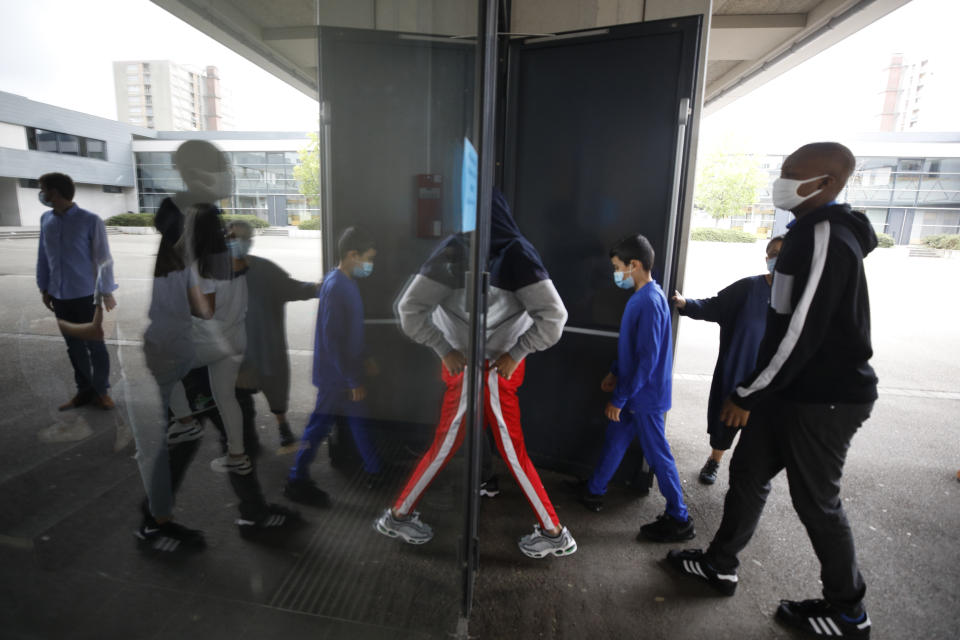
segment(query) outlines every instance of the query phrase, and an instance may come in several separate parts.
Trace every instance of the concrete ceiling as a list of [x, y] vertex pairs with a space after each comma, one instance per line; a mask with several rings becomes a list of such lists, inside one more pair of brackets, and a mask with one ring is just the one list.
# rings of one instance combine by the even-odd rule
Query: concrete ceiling
[[[317, 58], [316, 28], [317, 24], [449, 36], [468, 36], [476, 32], [476, 4], [473, 0], [244, 0], [152, 0], [157, 4], [310, 96], [316, 98]], [[910, 0], [713, 0], [706, 73], [705, 108], [707, 113], [732, 101], [892, 11]], [[661, 15], [685, 4], [676, 0], [512, 0], [512, 32], [534, 33], [553, 32], [631, 22]]]

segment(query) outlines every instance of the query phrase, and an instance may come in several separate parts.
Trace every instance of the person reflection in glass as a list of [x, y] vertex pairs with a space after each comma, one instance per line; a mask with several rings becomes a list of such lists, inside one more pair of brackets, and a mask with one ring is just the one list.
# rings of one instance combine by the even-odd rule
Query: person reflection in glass
[[236, 394], [243, 416], [244, 447], [248, 455], [255, 456], [260, 446], [254, 422], [256, 416], [254, 396], [258, 391], [262, 391], [277, 422], [281, 447], [286, 448], [297, 443], [286, 418], [290, 391], [290, 362], [287, 347], [285, 323], [285, 306], [287, 302], [317, 298], [320, 284], [313, 282], [305, 282], [294, 279], [278, 265], [265, 258], [248, 254], [253, 242], [253, 227], [243, 220], [231, 220], [227, 225], [227, 245], [235, 261], [246, 269], [246, 279], [248, 291], [248, 306], [246, 316], [246, 349], [236, 384]]
[[[540, 522], [517, 545], [528, 557], [567, 556], [578, 550], [573, 536], [559, 521], [542, 482], [525, 449], [517, 392], [524, 379], [526, 355], [552, 347], [560, 338], [568, 315], [536, 249], [521, 233], [501, 192], [494, 190], [489, 255], [490, 290], [487, 297], [486, 362], [484, 368], [484, 412], [499, 451]], [[375, 521], [375, 529], [383, 535], [414, 544], [424, 544], [434, 537], [432, 528], [421, 520], [414, 508], [441, 469], [448, 463], [463, 441], [468, 387], [464, 385], [465, 351], [469, 343], [469, 305], [464, 284], [470, 237], [463, 233], [448, 238], [427, 261], [402, 294], [397, 306], [402, 329], [410, 338], [433, 349], [442, 362], [441, 375], [446, 387], [434, 440], [392, 506]]]
[[[310, 479], [309, 470], [320, 445], [339, 415], [346, 418], [367, 474], [374, 477], [381, 472], [381, 461], [367, 433], [364, 376], [364, 307], [356, 281], [372, 275], [376, 253], [373, 237], [360, 227], [348, 227], [338, 239], [339, 265], [325, 276], [319, 292], [318, 316], [316, 324], [313, 381], [318, 390], [316, 404], [303, 433], [300, 449], [286, 480], [284, 495], [292, 501], [326, 507], [329, 503], [329, 496]], [[376, 368], [368, 359], [367, 370]]]

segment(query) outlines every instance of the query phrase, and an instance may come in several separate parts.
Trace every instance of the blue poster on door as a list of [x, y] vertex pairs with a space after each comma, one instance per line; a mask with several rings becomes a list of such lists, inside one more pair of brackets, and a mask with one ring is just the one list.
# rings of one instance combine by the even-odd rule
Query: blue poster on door
[[464, 138], [464, 145], [461, 186], [461, 197], [462, 203], [461, 208], [462, 222], [461, 231], [466, 232], [472, 231], [476, 229], [477, 203], [478, 155], [476, 150], [468, 138]]

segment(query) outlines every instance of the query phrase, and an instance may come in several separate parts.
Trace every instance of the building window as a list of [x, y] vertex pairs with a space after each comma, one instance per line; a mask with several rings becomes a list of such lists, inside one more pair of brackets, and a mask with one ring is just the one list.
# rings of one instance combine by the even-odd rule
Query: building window
[[105, 141], [77, 136], [60, 132], [48, 131], [32, 127], [27, 127], [28, 149], [36, 151], [40, 151], [93, 158], [102, 160], [106, 160], [106, 145]]
[[34, 179], [19, 178], [19, 186], [24, 188], [40, 189], [39, 180]]
[[108, 185], [102, 185], [103, 192], [108, 193], [122, 193], [122, 188], [118, 186]]
[[84, 155], [89, 158], [104, 160], [106, 160], [106, 144], [104, 141], [87, 138], [83, 139], [83, 144], [85, 151]]

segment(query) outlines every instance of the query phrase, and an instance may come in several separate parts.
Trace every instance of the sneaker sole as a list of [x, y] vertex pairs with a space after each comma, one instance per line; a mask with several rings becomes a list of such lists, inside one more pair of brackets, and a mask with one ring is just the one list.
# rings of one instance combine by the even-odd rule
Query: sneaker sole
[[417, 545], [425, 544], [431, 540], [432, 536], [428, 538], [422, 539], [413, 538], [401, 532], [385, 527], [378, 520], [374, 522], [374, 527], [377, 532], [391, 538], [399, 538], [408, 544]]
[[189, 543], [177, 539], [164, 536], [157, 538], [152, 538], [144, 536], [139, 530], [135, 530], [134, 535], [141, 550], [146, 551], [162, 553], [170, 553], [179, 551], [184, 552], [196, 552], [205, 549], [206, 545], [205, 540], [194, 541]]
[[535, 559], [542, 559], [549, 555], [552, 555], [556, 557], [562, 557], [574, 554], [578, 549], [577, 544], [575, 543], [569, 547], [562, 549], [547, 550], [542, 552], [531, 552], [521, 548], [521, 552], [528, 557]]
[[697, 536], [695, 530], [683, 536], [661, 537], [653, 537], [641, 530], [636, 539], [641, 542], [646, 541], [658, 543], [677, 543], [691, 540]]
[[709, 479], [702, 476], [699, 476], [699, 482], [704, 485], [711, 485], [715, 484], [717, 478]]

